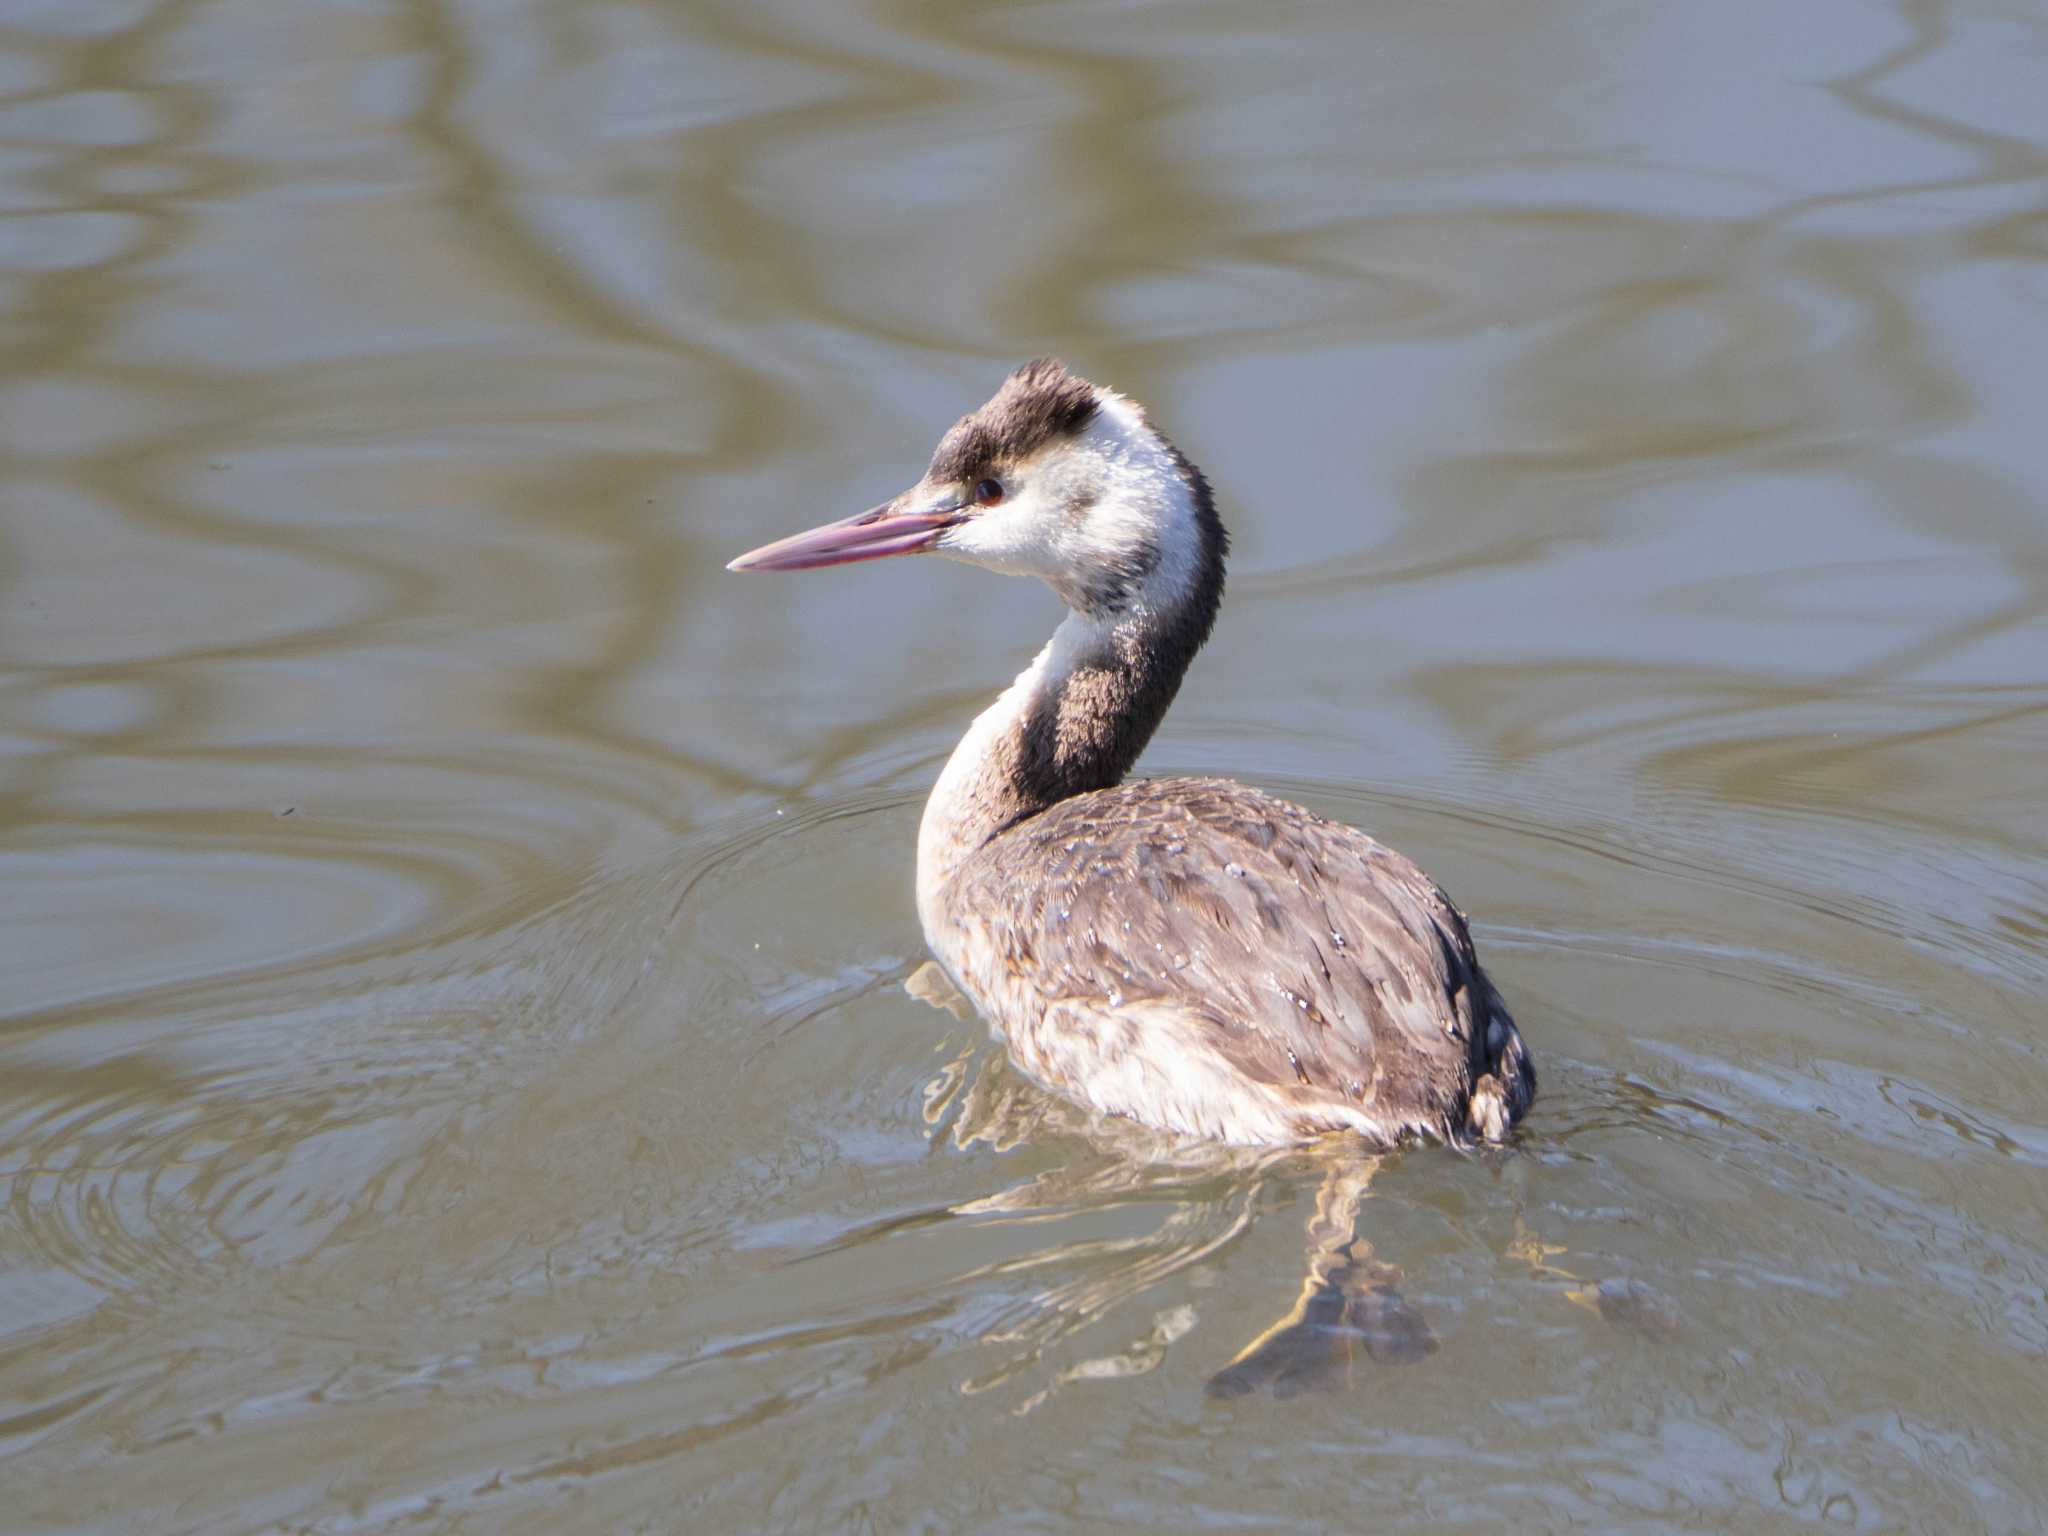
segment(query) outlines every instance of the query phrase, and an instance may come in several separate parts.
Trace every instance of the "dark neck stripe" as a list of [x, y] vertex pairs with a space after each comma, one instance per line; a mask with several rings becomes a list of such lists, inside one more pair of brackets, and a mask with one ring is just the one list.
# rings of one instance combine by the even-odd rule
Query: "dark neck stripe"
[[1060, 684], [1034, 700], [1017, 736], [1006, 776], [1013, 805], [1000, 824], [1010, 826], [1065, 798], [1120, 783], [1148, 743], [1176, 695], [1191, 662], [1212, 631], [1224, 588], [1228, 536], [1215, 510], [1211, 491], [1199, 470], [1168, 445], [1190, 495], [1199, 545], [1192, 584], [1175, 607], [1120, 626], [1101, 654], [1084, 659]]

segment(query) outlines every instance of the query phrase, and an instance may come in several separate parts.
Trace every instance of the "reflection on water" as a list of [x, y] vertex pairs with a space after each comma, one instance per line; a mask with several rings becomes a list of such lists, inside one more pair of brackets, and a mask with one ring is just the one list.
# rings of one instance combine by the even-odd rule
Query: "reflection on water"
[[[1825, 1519], [1874, 1529], [2029, 1530], [2048, 1517], [2033, 1441], [2048, 1343], [2045, 751], [2048, 562], [2036, 404], [2048, 388], [2048, 135], [2031, 17], [1979, 4], [1685, 10], [877, 5], [855, 9], [554, 0], [272, 7], [124, 0], [15, 6], [0, 37], [0, 1500], [38, 1529], [1070, 1528], [1487, 1523], [1724, 1530]], [[903, 996], [922, 955], [907, 887], [917, 799], [963, 723], [1051, 624], [1042, 594], [924, 562], [745, 588], [721, 577], [733, 551], [875, 500], [1012, 361], [1050, 349], [1145, 399], [1218, 485], [1240, 552], [1223, 621], [1151, 761], [1256, 778], [1412, 852], [1469, 907], [1545, 1073], [1528, 1133], [1502, 1158], [1397, 1154], [1338, 1202], [1316, 1157], [1217, 1158], [1095, 1125], [1019, 1081], [974, 1025]], [[1342, 1205], [1357, 1267], [1397, 1286], [1437, 1349], [1369, 1364], [1345, 1396], [1206, 1398], [1205, 1382], [1335, 1266]]]

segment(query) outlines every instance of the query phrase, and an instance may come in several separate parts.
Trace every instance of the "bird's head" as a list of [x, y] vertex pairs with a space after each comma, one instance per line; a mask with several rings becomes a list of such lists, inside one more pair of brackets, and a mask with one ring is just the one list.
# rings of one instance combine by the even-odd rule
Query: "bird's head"
[[807, 569], [912, 553], [934, 553], [1003, 573], [1043, 579], [1075, 612], [1104, 618], [1138, 607], [1160, 612], [1210, 584], [1203, 579], [1214, 566], [1218, 584], [1226, 541], [1201, 474], [1151, 425], [1138, 404], [1073, 374], [1057, 361], [1041, 358], [1014, 371], [988, 402], [956, 423], [941, 439], [921, 480], [909, 489], [870, 511], [765, 545], [730, 563], [735, 571]]

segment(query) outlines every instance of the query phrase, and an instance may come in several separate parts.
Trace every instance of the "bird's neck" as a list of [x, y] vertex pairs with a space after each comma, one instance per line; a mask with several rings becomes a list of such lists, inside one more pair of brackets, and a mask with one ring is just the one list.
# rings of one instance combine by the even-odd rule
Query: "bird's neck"
[[1219, 556], [1212, 578], [1197, 578], [1168, 605], [1135, 604], [1119, 613], [1069, 613], [1046, 646], [995, 702], [978, 716], [944, 767], [924, 811], [918, 846], [918, 901], [927, 940], [943, 953], [944, 890], [962, 862], [1007, 830], [1063, 799], [1121, 782], [1156, 730], [1213, 621], [1222, 581]]

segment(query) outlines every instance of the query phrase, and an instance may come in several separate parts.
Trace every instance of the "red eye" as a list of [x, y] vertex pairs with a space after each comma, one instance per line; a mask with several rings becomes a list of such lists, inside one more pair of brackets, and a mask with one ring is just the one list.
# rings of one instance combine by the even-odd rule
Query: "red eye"
[[995, 506], [1003, 500], [1005, 493], [1003, 485], [993, 478], [981, 480], [975, 489], [975, 501], [983, 507]]

